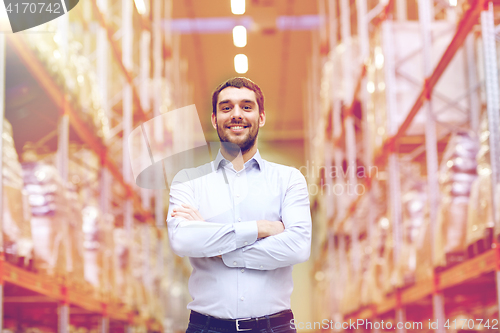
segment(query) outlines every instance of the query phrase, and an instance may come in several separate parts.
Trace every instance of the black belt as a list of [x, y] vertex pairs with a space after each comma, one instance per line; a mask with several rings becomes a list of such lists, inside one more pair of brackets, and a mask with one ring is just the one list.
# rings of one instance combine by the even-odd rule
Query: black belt
[[291, 310], [285, 310], [268, 316], [264, 316], [256, 318], [230, 319], [221, 319], [199, 313], [195, 311], [191, 311], [190, 318], [190, 322], [195, 324], [204, 325], [211, 329], [231, 331], [246, 331], [264, 329], [268, 327], [273, 327], [289, 323], [293, 318], [293, 314]]

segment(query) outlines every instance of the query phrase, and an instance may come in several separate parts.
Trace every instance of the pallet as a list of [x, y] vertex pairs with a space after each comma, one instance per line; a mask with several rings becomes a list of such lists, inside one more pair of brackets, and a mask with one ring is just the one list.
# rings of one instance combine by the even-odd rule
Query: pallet
[[446, 253], [446, 265], [442, 266], [435, 267], [435, 273], [439, 273], [445, 270], [463, 262], [467, 260], [467, 257], [466, 252], [459, 251], [461, 252], [458, 252]]
[[483, 237], [474, 243], [468, 246], [467, 251], [467, 258], [472, 258], [477, 256], [491, 249], [493, 244], [493, 228], [487, 228]]

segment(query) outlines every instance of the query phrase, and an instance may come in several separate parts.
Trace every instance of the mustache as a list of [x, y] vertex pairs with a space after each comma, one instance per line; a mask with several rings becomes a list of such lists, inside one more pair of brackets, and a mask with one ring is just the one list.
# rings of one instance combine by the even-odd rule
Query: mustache
[[232, 121], [223, 125], [226, 127], [234, 125], [239, 125], [246, 126], [250, 127], [251, 125], [248, 123], [242, 121], [238, 122]]

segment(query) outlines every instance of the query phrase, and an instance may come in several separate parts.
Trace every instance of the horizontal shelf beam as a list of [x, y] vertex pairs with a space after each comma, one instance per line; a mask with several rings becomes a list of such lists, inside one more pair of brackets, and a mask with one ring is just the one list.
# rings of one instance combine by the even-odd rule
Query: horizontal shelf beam
[[[367, 319], [376, 317], [377, 314], [383, 314], [395, 309], [400, 305], [408, 305], [432, 295], [437, 292], [456, 286], [497, 270], [500, 266], [500, 249], [495, 248], [457, 265], [437, 274], [435, 279], [430, 279], [419, 282], [410, 287], [399, 290], [389, 296], [380, 303], [369, 305], [346, 315], [346, 318], [354, 320], [358, 319]], [[401, 301], [398, 305], [398, 297]]]
[[4, 297], [4, 302], [9, 303], [54, 303], [65, 302], [70, 305], [75, 306], [83, 310], [83, 312], [79, 310], [79, 313], [91, 313], [104, 315], [110, 319], [134, 324], [147, 326], [150, 330], [161, 331], [161, 324], [150, 318], [144, 318], [134, 314], [123, 305], [101, 299], [97, 299], [90, 293], [84, 291], [78, 290], [74, 287], [70, 287], [71, 281], [64, 283], [59, 283], [56, 279], [43, 274], [36, 273], [24, 270], [0, 259], [0, 280], [34, 292], [40, 295], [26, 296], [12, 296]]

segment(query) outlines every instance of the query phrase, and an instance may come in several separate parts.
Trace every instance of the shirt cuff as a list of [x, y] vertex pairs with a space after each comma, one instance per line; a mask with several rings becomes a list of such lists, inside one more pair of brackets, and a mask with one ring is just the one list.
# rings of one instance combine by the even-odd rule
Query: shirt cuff
[[243, 252], [241, 248], [240, 248], [222, 255], [222, 259], [224, 263], [227, 267], [232, 267], [236, 268], [245, 267], [245, 265], [243, 257]]
[[243, 247], [249, 245], [253, 244], [257, 239], [258, 234], [258, 230], [256, 221], [246, 221], [233, 224], [236, 238], [236, 248], [238, 249]]

